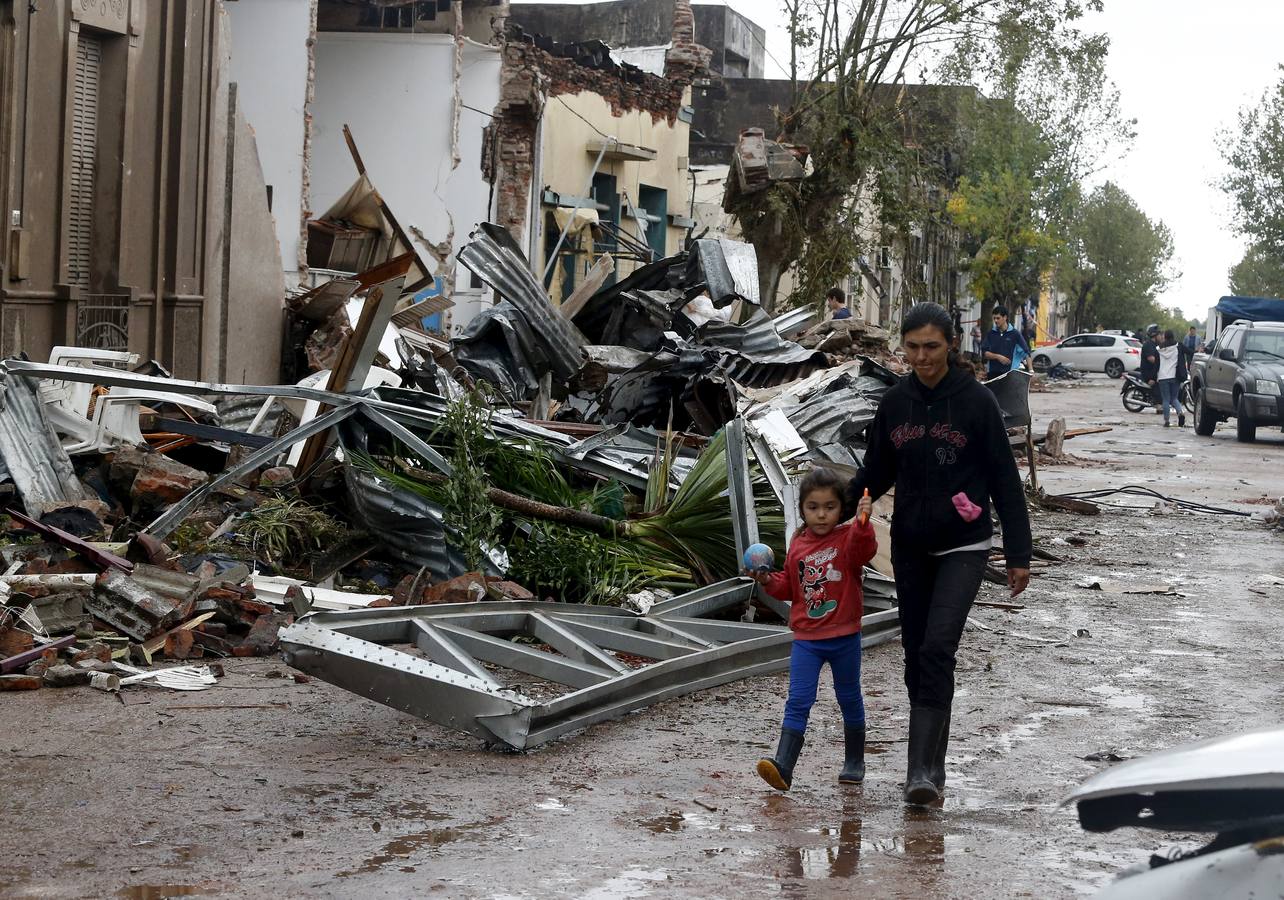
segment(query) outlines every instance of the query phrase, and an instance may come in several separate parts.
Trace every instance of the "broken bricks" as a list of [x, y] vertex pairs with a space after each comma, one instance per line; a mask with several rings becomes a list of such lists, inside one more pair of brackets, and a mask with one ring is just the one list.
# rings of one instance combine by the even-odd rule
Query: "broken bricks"
[[125, 574], [116, 570], [108, 570], [98, 577], [94, 590], [85, 603], [94, 616], [136, 641], [143, 641], [174, 623], [180, 613], [181, 603], [153, 593]]

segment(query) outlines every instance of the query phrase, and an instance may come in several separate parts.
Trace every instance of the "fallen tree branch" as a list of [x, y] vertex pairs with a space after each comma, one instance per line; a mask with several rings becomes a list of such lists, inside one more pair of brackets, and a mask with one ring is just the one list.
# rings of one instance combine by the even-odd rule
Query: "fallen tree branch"
[[[557, 506], [537, 501], [491, 486], [487, 491], [487, 497], [495, 506], [533, 518], [583, 528], [608, 537], [616, 537], [628, 534], [628, 523], [619, 521], [587, 511]], [[412, 480], [431, 485], [445, 485], [449, 480], [447, 476], [414, 468], [401, 459], [397, 459], [396, 464], [403, 473]]]

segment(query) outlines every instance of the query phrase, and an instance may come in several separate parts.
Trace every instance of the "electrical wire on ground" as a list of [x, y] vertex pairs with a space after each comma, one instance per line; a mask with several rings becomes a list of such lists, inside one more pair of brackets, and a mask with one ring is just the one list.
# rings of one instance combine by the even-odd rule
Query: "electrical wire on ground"
[[[1159, 500], [1189, 511], [1220, 515], [1228, 515], [1244, 517], [1251, 517], [1251, 513], [1217, 507], [1167, 496], [1145, 486], [1128, 485], [1123, 487], [1061, 494], [1059, 496], [1071, 499], [1093, 501], [1117, 494], [1146, 497]], [[1125, 504], [1098, 504], [1112, 508], [1129, 508], [1136, 509]]]

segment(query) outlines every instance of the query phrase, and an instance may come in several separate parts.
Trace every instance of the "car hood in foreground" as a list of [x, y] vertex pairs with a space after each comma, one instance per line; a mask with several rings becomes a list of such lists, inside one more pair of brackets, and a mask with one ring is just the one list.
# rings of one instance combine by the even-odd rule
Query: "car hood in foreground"
[[1185, 745], [1117, 765], [1088, 779], [1061, 802], [1077, 804], [1081, 825], [1088, 831], [1108, 831], [1128, 825], [1174, 831], [1218, 832], [1279, 821], [1284, 826], [1284, 727]]

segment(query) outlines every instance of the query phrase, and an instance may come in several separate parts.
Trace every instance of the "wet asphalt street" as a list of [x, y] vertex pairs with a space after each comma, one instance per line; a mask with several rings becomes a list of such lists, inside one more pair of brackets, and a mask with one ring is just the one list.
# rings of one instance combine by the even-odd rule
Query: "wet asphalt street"
[[[754, 775], [754, 761], [774, 746], [787, 678], [763, 677], [675, 700], [525, 754], [487, 752], [477, 741], [316, 682], [296, 685], [278, 660], [232, 660], [224, 683], [202, 694], [131, 693], [128, 705], [88, 688], [0, 694], [4, 772], [0, 897], [314, 896], [376, 897], [1066, 897], [1090, 894], [1125, 866], [1193, 839], [1136, 831], [1089, 835], [1058, 802], [1071, 786], [1111, 763], [1084, 760], [1103, 751], [1127, 758], [1188, 741], [1284, 721], [1284, 652], [1278, 625], [1284, 597], [1256, 579], [1284, 575], [1284, 535], [1246, 519], [1156, 511], [1152, 501], [1118, 498], [1134, 507], [1089, 518], [1067, 513], [1034, 513], [1036, 543], [1064, 560], [1039, 569], [1019, 611], [977, 607], [961, 651], [947, 795], [939, 809], [907, 810], [900, 801], [906, 715], [897, 643], [868, 651], [864, 679], [872, 739], [866, 785], [840, 788], [841, 719], [825, 677], [792, 792], [778, 795]], [[1260, 498], [1284, 494], [1284, 436], [1262, 429], [1259, 444], [1236, 444], [1232, 425], [1205, 439], [1120, 407], [1117, 383], [1096, 375], [1085, 383], [1031, 396], [1038, 428], [1062, 414], [1070, 429], [1109, 425], [1113, 431], [1067, 440], [1068, 461], [1040, 468], [1040, 483], [1055, 492], [1142, 484], [1169, 495], [1247, 511], [1265, 511]], [[1131, 585], [1170, 584], [1173, 595], [1114, 593], [1077, 586], [1091, 576]], [[981, 599], [1006, 600], [1006, 592], [987, 584]]]

